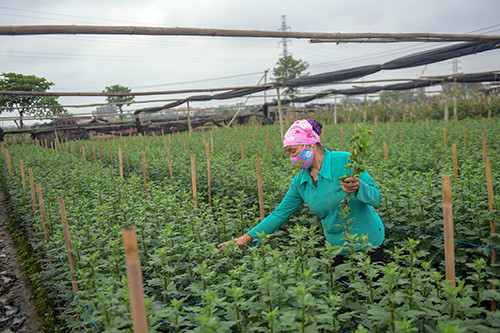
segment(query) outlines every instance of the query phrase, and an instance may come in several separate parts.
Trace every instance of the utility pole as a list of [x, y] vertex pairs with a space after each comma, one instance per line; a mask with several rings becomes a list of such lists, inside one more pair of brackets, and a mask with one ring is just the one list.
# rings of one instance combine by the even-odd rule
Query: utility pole
[[[290, 43], [290, 39], [288, 38], [282, 38], [279, 44], [281, 44], [283, 49], [282, 52], [281, 56], [284, 57], [286, 57], [290, 55], [289, 51], [288, 50], [288, 44]], [[279, 31], [291, 31], [291, 29], [287, 24], [286, 19], [286, 15], [282, 15], [281, 18], [281, 25], [280, 29], [277, 30]]]

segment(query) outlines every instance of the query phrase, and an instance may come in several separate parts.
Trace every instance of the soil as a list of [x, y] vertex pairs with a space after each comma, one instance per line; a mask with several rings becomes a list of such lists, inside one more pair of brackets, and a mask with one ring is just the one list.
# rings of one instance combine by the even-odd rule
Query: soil
[[3, 193], [0, 192], [0, 333], [19, 332], [41, 332], [42, 322], [32, 299], [32, 292], [23, 275], [19, 267], [19, 260], [13, 240], [4, 224], [6, 220], [6, 216]]

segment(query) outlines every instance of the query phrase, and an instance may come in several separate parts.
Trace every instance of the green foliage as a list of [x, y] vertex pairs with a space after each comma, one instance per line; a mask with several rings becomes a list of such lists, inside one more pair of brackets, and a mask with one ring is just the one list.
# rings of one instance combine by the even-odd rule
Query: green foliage
[[[180, 134], [161, 137], [126, 137], [128, 157], [123, 180], [117, 175], [118, 147], [124, 155], [124, 142], [118, 139], [110, 142], [113, 165], [106, 144], [83, 140], [74, 143], [75, 151], [71, 153], [70, 144], [60, 144], [58, 152], [33, 145], [19, 144], [7, 146], [17, 167], [17, 176], [9, 175], [4, 162], [1, 172], [18, 221], [16, 227], [26, 230], [26, 240], [32, 247], [31, 256], [42, 268], [32, 275], [50, 292], [48, 297], [59, 300], [61, 312], [56, 315], [73, 332], [82, 326], [95, 331], [132, 331], [132, 325], [121, 233], [123, 226], [134, 224], [137, 230], [150, 330], [163, 332], [194, 331], [316, 332], [321, 331], [415, 332], [496, 331], [500, 322], [497, 313], [490, 312], [490, 300], [499, 300], [499, 291], [491, 289], [491, 275], [500, 276], [497, 266], [489, 264], [491, 250], [455, 243], [457, 287], [450, 287], [444, 279], [443, 240], [419, 235], [441, 236], [442, 230], [441, 174], [453, 172], [451, 150], [442, 143], [442, 127], [448, 129], [448, 144], [459, 143], [459, 176], [453, 183], [454, 234], [456, 238], [487, 246], [499, 247], [499, 238], [489, 238], [490, 220], [497, 216], [489, 213], [481, 148], [481, 133], [486, 130], [493, 174], [498, 174], [500, 141], [500, 121], [494, 118], [484, 123], [476, 120], [449, 123], [431, 121], [429, 128], [418, 122], [374, 126], [369, 155], [360, 158], [380, 188], [383, 199], [377, 210], [386, 227], [386, 262], [372, 263], [367, 255], [369, 247], [364, 236], [357, 237], [363, 250], [355, 252], [348, 242], [344, 248], [326, 244], [321, 229], [305, 208], [291, 218], [286, 230], [282, 229], [261, 240], [261, 244], [244, 250], [229, 246], [220, 255], [215, 246], [249, 229], [259, 221], [259, 208], [255, 201], [246, 198], [257, 198], [255, 170], [256, 153], [260, 151], [263, 176], [265, 210], [269, 213], [286, 192], [296, 172], [283, 151], [278, 127], [270, 128], [271, 155], [267, 153], [266, 128], [242, 127], [193, 133], [192, 138]], [[22, 157], [25, 170], [32, 168], [36, 182], [41, 182], [47, 214], [51, 246], [46, 248], [39, 218], [34, 219], [29, 191], [22, 188], [18, 162]], [[57, 201], [58, 195], [64, 198], [69, 222], [79, 288], [78, 298], [73, 295]], [[325, 125], [323, 144], [341, 150], [351, 150], [354, 146], [352, 142], [340, 139], [340, 125]], [[208, 204], [206, 152], [203, 143], [211, 134], [214, 139], [211, 166], [212, 203]], [[192, 205], [190, 154], [195, 154], [198, 187], [197, 206]], [[147, 157], [148, 197], [144, 196], [141, 154], [145, 149]], [[349, 253], [345, 264], [332, 268], [332, 262], [341, 251]], [[174, 177], [170, 177], [165, 141], [170, 146]], [[241, 158], [239, 145], [232, 146], [232, 135], [244, 143], [245, 157]], [[343, 125], [345, 137], [354, 136], [354, 126]], [[389, 160], [383, 158], [382, 141], [388, 142]], [[356, 144], [359, 152], [369, 145], [358, 137]], [[493, 177], [494, 192], [500, 191], [500, 179]], [[462, 124], [467, 127], [467, 144], [463, 143]], [[97, 154], [95, 164], [90, 154], [94, 148]], [[399, 138], [398, 125], [402, 126], [403, 140]], [[82, 156], [83, 146], [88, 155]]]
[[[116, 105], [119, 109], [121, 114], [124, 112], [122, 111], [123, 105], [130, 105], [134, 100], [134, 96], [133, 96], [127, 95], [129, 96], [108, 96], [106, 97], [107, 103], [111, 103]], [[131, 89], [127, 87], [116, 84], [117, 85], [107, 86], [103, 91], [103, 92], [110, 93], [130, 93]]]
[[[23, 115], [38, 116], [45, 116], [58, 115], [67, 113], [65, 109], [59, 106], [58, 97], [52, 96], [17, 95], [0, 95], [0, 114], [3, 112], [13, 112], [13, 109], [5, 109], [5, 107], [16, 108], [19, 113], [20, 117], [19, 127], [23, 127]], [[34, 75], [27, 75], [12, 73], [3, 73], [0, 82], [0, 90], [7, 91], [23, 91], [44, 92], [50, 89], [53, 83], [48, 81], [44, 78], [38, 77]], [[53, 107], [43, 107], [45, 106], [55, 106]]]
[[[307, 70], [309, 66], [307, 62], [299, 59], [294, 59], [292, 55], [282, 57], [277, 61], [276, 65], [273, 69], [273, 80], [277, 82], [283, 82], [300, 77], [307, 76], [309, 73], [305, 71]], [[284, 92], [287, 95], [293, 98], [295, 93], [299, 92], [297, 88], [286, 88]]]

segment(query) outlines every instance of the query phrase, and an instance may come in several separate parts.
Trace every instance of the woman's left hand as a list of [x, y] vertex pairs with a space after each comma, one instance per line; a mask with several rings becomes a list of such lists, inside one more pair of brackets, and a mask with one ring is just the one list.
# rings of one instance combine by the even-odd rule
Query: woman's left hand
[[360, 186], [360, 182], [359, 178], [355, 177], [345, 178], [344, 182], [341, 183], [343, 191], [349, 194], [352, 193], [356, 192], [359, 188]]

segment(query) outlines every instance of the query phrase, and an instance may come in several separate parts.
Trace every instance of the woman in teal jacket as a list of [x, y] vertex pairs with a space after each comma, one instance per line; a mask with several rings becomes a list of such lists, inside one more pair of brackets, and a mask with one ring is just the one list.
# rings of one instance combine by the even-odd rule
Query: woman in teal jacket
[[[340, 203], [344, 197], [344, 193], [353, 193], [354, 197], [349, 203], [351, 210], [349, 217], [355, 219], [350, 223], [351, 233], [367, 235], [369, 241], [376, 249], [369, 253], [373, 261], [383, 260], [383, 251], [384, 229], [381, 219], [375, 211], [373, 206], [379, 206], [381, 199], [379, 189], [367, 172], [362, 173], [359, 178], [355, 177], [347, 178], [342, 184], [338, 178], [347, 174], [344, 167], [348, 162], [349, 153], [329, 151], [323, 148], [320, 142], [321, 125], [312, 119], [303, 119], [295, 122], [286, 133], [283, 142], [285, 150], [290, 154], [291, 162], [301, 169], [292, 182], [288, 191], [279, 206], [259, 224], [242, 236], [235, 239], [235, 243], [241, 248], [245, 247], [261, 233], [268, 235], [280, 228], [304, 201], [312, 212], [320, 217], [326, 239], [331, 245], [340, 245], [344, 244], [343, 233], [345, 229], [345, 223], [340, 214]], [[336, 259], [335, 264], [339, 264], [343, 260], [342, 256]], [[231, 241], [218, 245], [219, 249]]]

